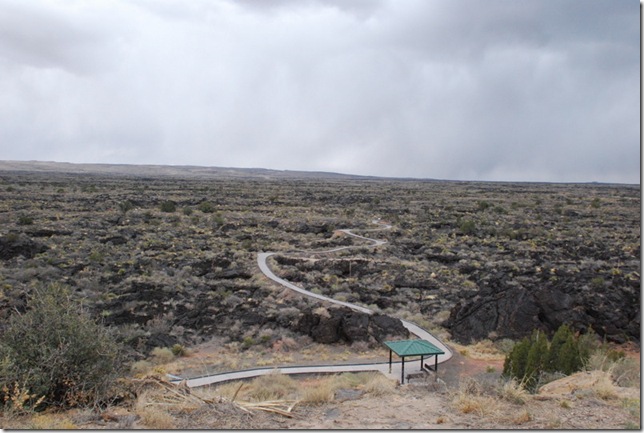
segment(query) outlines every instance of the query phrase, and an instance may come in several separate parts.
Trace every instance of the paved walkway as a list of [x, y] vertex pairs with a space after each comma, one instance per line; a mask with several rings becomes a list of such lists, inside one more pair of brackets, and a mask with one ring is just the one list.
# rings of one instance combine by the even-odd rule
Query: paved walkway
[[[401, 379], [401, 361], [393, 362], [389, 373], [389, 363], [319, 365], [305, 366], [271, 367], [259, 368], [228, 372], [194, 378], [187, 379], [187, 386], [192, 387], [202, 386], [234, 380], [245, 379], [267, 374], [276, 371], [285, 374], [303, 374], [378, 371], [392, 378]], [[275, 275], [267, 264], [267, 258], [277, 253], [271, 252], [258, 253], [257, 263], [260, 269], [268, 278], [283, 286], [302, 294], [322, 301], [344, 306], [363, 313], [370, 314], [375, 313], [367, 308], [313, 293]], [[438, 363], [445, 362], [453, 356], [450, 349], [433, 335], [412, 322], [401, 320], [402, 324], [408, 329], [410, 333], [433, 344], [446, 353], [438, 356]], [[342, 229], [341, 231], [348, 235], [371, 242], [371, 247], [376, 247], [384, 244], [388, 241], [373, 239], [355, 234], [349, 229]], [[420, 362], [406, 360], [405, 365], [405, 373], [410, 374], [420, 372]], [[361, 248], [365, 246], [345, 246], [325, 251], [315, 251], [316, 254], [334, 252], [354, 248]], [[390, 229], [391, 225], [384, 225], [375, 220], [374, 223], [382, 225], [381, 228], [363, 231], [374, 231]], [[171, 381], [175, 383], [181, 382], [180, 377]], [[432, 362], [434, 358], [429, 358], [428, 362]]]

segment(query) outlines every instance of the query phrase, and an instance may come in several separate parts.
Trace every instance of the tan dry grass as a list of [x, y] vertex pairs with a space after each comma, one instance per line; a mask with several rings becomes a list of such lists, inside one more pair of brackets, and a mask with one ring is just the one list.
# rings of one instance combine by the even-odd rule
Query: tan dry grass
[[522, 384], [516, 381], [516, 379], [512, 379], [499, 386], [498, 391], [500, 397], [505, 400], [511, 403], [520, 405], [524, 405], [529, 398], [529, 393], [525, 389]]
[[393, 379], [390, 379], [379, 373], [367, 373], [366, 380], [363, 386], [366, 393], [376, 396], [390, 395], [392, 391], [396, 389], [397, 381]]
[[150, 392], [146, 392], [139, 397], [135, 405], [135, 413], [140, 417], [141, 421], [140, 421], [146, 428], [159, 430], [172, 429], [175, 427], [173, 418], [168, 411], [152, 398], [152, 394]]
[[454, 342], [450, 342], [450, 345], [458, 352], [462, 355], [472, 359], [480, 360], [497, 361], [505, 359], [505, 354], [490, 340], [486, 339], [470, 345], [464, 345]]
[[309, 382], [305, 384], [300, 391], [301, 399], [300, 398], [301, 403], [309, 405], [319, 405], [328, 403], [334, 400], [335, 391], [338, 389], [338, 381], [331, 377], [326, 377], [324, 378]]
[[261, 376], [254, 379], [246, 386], [242, 390], [239, 398], [248, 401], [268, 401], [292, 398], [297, 394], [299, 386], [296, 380], [287, 375], [275, 371]]

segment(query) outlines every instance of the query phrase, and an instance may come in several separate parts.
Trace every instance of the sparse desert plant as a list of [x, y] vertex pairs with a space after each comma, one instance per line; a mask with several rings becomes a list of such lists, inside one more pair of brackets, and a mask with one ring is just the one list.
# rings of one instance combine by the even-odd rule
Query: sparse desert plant
[[471, 378], [467, 378], [460, 383], [458, 390], [452, 391], [451, 400], [452, 405], [461, 412], [466, 414], [471, 413], [483, 417], [496, 417], [499, 413], [500, 401], [496, 398], [485, 394], [483, 385]]
[[179, 344], [174, 344], [171, 349], [172, 354], [175, 356], [179, 356], [179, 357], [188, 355], [188, 351], [183, 345]]
[[336, 388], [334, 381], [330, 378], [325, 378], [311, 386], [309, 386], [302, 389], [300, 399], [303, 404], [312, 405], [318, 405], [327, 403], [333, 401]]
[[165, 364], [170, 362], [174, 360], [175, 356], [172, 349], [166, 347], [160, 348], [162, 347], [155, 347], [151, 352], [152, 357], [155, 364]]
[[366, 381], [364, 384], [364, 391], [375, 396], [389, 395], [396, 387], [397, 381], [390, 379], [379, 373], [367, 373], [366, 377]]
[[521, 405], [525, 404], [529, 396], [522, 383], [518, 382], [513, 378], [506, 381], [499, 386], [498, 391], [501, 398], [515, 404]]
[[119, 203], [119, 208], [122, 213], [125, 214], [134, 208], [134, 204], [129, 200], [124, 201]]
[[20, 215], [18, 218], [17, 224], [23, 226], [27, 225], [31, 225], [34, 223], [34, 219], [30, 216], [26, 215]]
[[616, 361], [612, 369], [610, 370], [612, 379], [616, 385], [623, 387], [635, 387], [639, 388], [641, 385], [641, 373], [639, 364], [636, 360], [629, 357], [625, 357]]
[[148, 373], [152, 370], [153, 366], [149, 361], [145, 360], [141, 360], [134, 362], [130, 368], [131, 371], [134, 375], [139, 376], [144, 375]]
[[470, 220], [465, 220], [460, 224], [459, 229], [462, 234], [466, 235], [470, 235], [475, 233], [476, 229], [476, 224], [474, 221]]
[[28, 302], [28, 312], [11, 316], [7, 328], [0, 338], [0, 391], [0, 402], [6, 398], [6, 390], [11, 389], [18, 383], [32, 396], [26, 404], [33, 404], [41, 396], [43, 406], [53, 405], [74, 406], [93, 402], [105, 398], [110, 382], [118, 375], [121, 365], [120, 348], [108, 330], [95, 323], [71, 298], [70, 291], [61, 285], [52, 284], [43, 289], [35, 290]]
[[176, 211], [176, 202], [175, 202], [171, 200], [165, 200], [167, 201], [163, 201], [160, 205], [160, 208], [161, 212], [172, 213]]
[[143, 393], [137, 400], [135, 407], [135, 412], [141, 418], [141, 422], [147, 427], [145, 428], [161, 430], [173, 429], [175, 426], [174, 418], [160, 405], [150, 399], [148, 393]]
[[592, 388], [593, 393], [598, 397], [605, 400], [613, 399], [617, 397], [617, 393], [614, 385], [611, 379], [610, 374], [601, 374], [595, 383], [593, 383]]
[[583, 336], [576, 337], [567, 325], [563, 324], [558, 329], [550, 343], [542, 331], [535, 330], [530, 338], [525, 338], [515, 345], [510, 353], [506, 356], [503, 371], [503, 376], [515, 378], [525, 385], [528, 390], [535, 391], [538, 386], [543, 383], [543, 378], [554, 373], [561, 373], [568, 375], [578, 371], [587, 363], [596, 341], [596, 335], [591, 330]]
[[244, 397], [252, 401], [265, 401], [285, 399], [296, 393], [299, 388], [298, 383], [289, 376], [278, 372], [271, 372], [271, 373], [257, 377], [245, 388]]
[[514, 416], [513, 421], [513, 423], [518, 425], [523, 424], [532, 420], [532, 416], [528, 410], [524, 409]]
[[29, 429], [42, 430], [71, 430], [80, 428], [64, 413], [57, 414], [53, 413], [41, 413], [31, 417], [28, 427]]
[[204, 201], [198, 205], [198, 210], [204, 213], [212, 213], [216, 210], [215, 209], [214, 205], [210, 202], [208, 201]]

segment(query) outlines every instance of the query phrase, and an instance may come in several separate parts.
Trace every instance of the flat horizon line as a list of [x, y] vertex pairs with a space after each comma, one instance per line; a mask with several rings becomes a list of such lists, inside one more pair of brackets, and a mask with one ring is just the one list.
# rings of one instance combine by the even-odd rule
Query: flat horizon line
[[[212, 166], [188, 164], [129, 163], [75, 162], [31, 159], [33, 160], [0, 160], [0, 171], [25, 171], [32, 170], [41, 172], [85, 174], [113, 174], [147, 176], [154, 174], [149, 172], [136, 174], [132, 170], [120, 171], [114, 171], [108, 169], [120, 167], [129, 169], [142, 168], [166, 169], [164, 173], [157, 173], [162, 176], [178, 176], [183, 173], [172, 173], [171, 170], [183, 170], [185, 175], [192, 177], [203, 177], [209, 174], [213, 177], [224, 177], [232, 171], [248, 177], [265, 177], [271, 174], [286, 174], [285, 178], [292, 177], [325, 178], [365, 180], [386, 180], [436, 182], [483, 183], [515, 183], [538, 184], [559, 184], [608, 185], [641, 186], [641, 183], [634, 183], [599, 181], [550, 181], [528, 180], [482, 180], [460, 179], [443, 179], [427, 177], [370, 175], [355, 174], [318, 170], [279, 169], [259, 167], [240, 167]], [[107, 168], [108, 170], [90, 170], [99, 167]], [[63, 168], [75, 167], [76, 171], [70, 171]], [[221, 173], [217, 171], [226, 171]]]

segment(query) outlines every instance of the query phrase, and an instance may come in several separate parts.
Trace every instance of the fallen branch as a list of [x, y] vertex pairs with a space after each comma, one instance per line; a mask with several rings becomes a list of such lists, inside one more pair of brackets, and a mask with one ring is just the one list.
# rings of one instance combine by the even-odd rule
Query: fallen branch
[[267, 401], [254, 403], [246, 402], [242, 402], [236, 403], [241, 407], [245, 407], [250, 409], [263, 410], [263, 411], [275, 413], [291, 418], [293, 417], [292, 411], [295, 406], [299, 401], [297, 400], [281, 400], [277, 401]]

